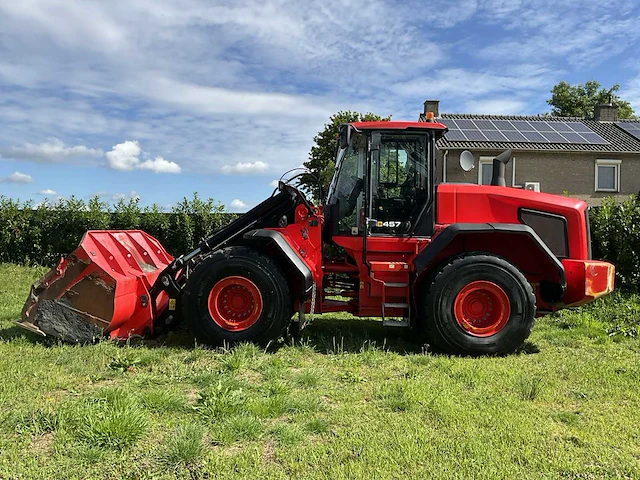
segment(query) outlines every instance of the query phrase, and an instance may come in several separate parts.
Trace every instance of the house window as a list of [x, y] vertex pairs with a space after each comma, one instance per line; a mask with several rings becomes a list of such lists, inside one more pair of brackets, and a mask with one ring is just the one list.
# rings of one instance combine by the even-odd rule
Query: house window
[[493, 172], [493, 157], [480, 157], [479, 163], [478, 176], [478, 184], [483, 185], [491, 185], [491, 183]]
[[620, 188], [620, 170], [621, 160], [601, 159], [597, 159], [595, 166], [595, 191], [600, 192], [619, 192]]

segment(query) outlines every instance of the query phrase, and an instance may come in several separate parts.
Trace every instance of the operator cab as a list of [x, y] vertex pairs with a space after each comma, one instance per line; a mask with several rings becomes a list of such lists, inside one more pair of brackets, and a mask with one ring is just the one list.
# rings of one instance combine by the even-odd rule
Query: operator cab
[[447, 130], [443, 124], [429, 122], [360, 122], [342, 125], [334, 175], [329, 188], [325, 209], [330, 237], [347, 235], [362, 236], [366, 231], [368, 235], [389, 235], [393, 236], [430, 235], [433, 227], [433, 221], [429, 211], [433, 204], [434, 192], [433, 186], [435, 142]]

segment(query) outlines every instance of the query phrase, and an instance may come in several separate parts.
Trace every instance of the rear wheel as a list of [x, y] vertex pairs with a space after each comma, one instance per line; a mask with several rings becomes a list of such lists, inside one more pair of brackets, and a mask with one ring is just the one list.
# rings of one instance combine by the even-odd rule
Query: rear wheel
[[265, 344], [280, 337], [285, 331], [291, 319], [292, 313], [292, 300], [290, 290], [286, 279], [277, 265], [268, 257], [246, 247], [230, 247], [213, 254], [199, 264], [187, 282], [183, 296], [184, 316], [189, 327], [199, 342], [209, 345], [219, 345], [224, 342], [233, 343], [248, 341]]
[[502, 258], [481, 254], [469, 254], [455, 259], [440, 269], [432, 279], [422, 300], [422, 326], [434, 346], [448, 353], [477, 355], [510, 353], [518, 349], [529, 335], [534, 322], [535, 312], [535, 298], [530, 284], [517, 268]]

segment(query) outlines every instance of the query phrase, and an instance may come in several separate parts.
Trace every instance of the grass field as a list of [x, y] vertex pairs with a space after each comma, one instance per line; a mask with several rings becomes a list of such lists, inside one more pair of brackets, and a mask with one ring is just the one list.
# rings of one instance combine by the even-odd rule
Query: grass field
[[[228, 352], [199, 349], [187, 332], [177, 332], [136, 346], [104, 342], [91, 346], [50, 345], [14, 326], [30, 285], [44, 270], [0, 264], [0, 479], [173, 478], [417, 478], [531, 479], [548, 478], [640, 478], [640, 340], [612, 332], [611, 325], [596, 318], [598, 309], [583, 309], [539, 320], [522, 352], [508, 357], [466, 358], [432, 355], [425, 346], [395, 331], [384, 331], [379, 322], [327, 316], [316, 318], [299, 346], [285, 345], [268, 352], [247, 344]], [[610, 300], [606, 308], [619, 308]]]

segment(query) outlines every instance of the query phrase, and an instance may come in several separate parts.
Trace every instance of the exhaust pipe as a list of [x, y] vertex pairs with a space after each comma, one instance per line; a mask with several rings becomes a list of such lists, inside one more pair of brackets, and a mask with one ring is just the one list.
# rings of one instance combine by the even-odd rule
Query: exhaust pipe
[[491, 184], [493, 186], [506, 186], [505, 175], [506, 165], [509, 161], [513, 152], [509, 149], [496, 156], [493, 160], [493, 170]]

